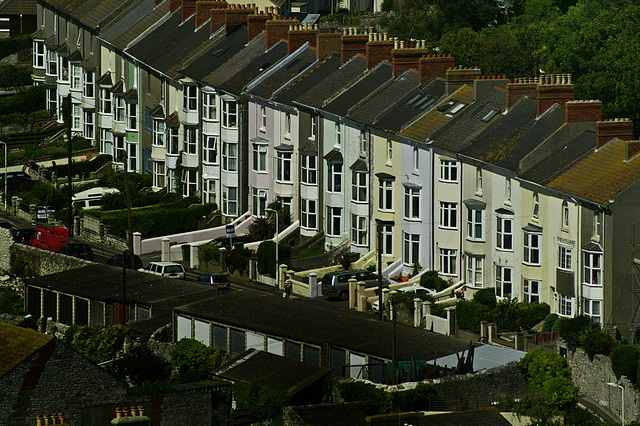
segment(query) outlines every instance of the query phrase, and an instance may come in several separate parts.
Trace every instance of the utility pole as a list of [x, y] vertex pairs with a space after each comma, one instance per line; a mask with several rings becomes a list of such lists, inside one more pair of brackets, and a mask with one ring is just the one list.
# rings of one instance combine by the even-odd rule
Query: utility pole
[[71, 131], [72, 127], [71, 116], [71, 110], [72, 106], [71, 101], [71, 94], [64, 98], [62, 107], [63, 111], [63, 116], [66, 126], [68, 145], [68, 169], [67, 176], [68, 180], [67, 189], [67, 207], [68, 211], [67, 220], [67, 228], [71, 239], [73, 236], [73, 221], [72, 198], [72, 136]]
[[377, 265], [378, 275], [378, 296], [379, 318], [382, 322], [384, 317], [383, 314], [384, 307], [383, 304], [382, 279], [382, 257], [381, 253], [382, 243], [382, 224], [380, 220], [376, 218], [377, 240]]
[[132, 270], [135, 270], [134, 250], [133, 245], [132, 219], [131, 210], [130, 194], [128, 178], [128, 168], [127, 166], [128, 156], [125, 150], [122, 156], [122, 159], [124, 167], [125, 186], [125, 190], [127, 206], [128, 230], [128, 244], [129, 248], [131, 265], [130, 265]]

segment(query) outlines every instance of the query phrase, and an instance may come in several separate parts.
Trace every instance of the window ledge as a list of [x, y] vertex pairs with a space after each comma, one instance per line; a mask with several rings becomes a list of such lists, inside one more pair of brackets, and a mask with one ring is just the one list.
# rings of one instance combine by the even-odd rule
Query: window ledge
[[541, 263], [538, 263], [538, 264], [522, 261], [522, 264], [527, 266], [534, 267], [540, 267], [541, 265]]

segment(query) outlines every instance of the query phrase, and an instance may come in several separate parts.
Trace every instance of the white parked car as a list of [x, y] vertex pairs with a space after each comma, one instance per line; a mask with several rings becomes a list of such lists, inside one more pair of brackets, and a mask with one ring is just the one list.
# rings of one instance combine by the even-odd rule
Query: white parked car
[[[436, 291], [433, 289], [423, 287], [418, 284], [413, 285], [404, 287], [398, 289], [397, 291], [405, 292], [409, 293], [431, 294], [435, 294]], [[377, 314], [379, 313], [379, 300], [377, 300], [373, 303], [372, 308], [373, 312]]]
[[152, 274], [169, 278], [181, 279], [185, 279], [185, 272], [184, 268], [181, 264], [173, 262], [150, 262], [147, 266], [138, 270], [138, 271]]

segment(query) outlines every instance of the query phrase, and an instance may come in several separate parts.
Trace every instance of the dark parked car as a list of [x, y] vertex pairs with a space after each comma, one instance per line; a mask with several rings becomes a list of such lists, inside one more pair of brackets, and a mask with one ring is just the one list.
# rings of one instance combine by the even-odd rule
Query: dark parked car
[[[349, 280], [353, 278], [358, 282], [361, 281], [365, 282], [365, 287], [374, 287], [378, 285], [378, 275], [372, 272], [365, 270], [349, 270], [345, 271], [338, 271], [329, 273], [324, 276], [322, 280], [322, 296], [337, 297], [342, 300], [347, 300], [349, 288]], [[382, 282], [383, 286], [388, 287], [389, 281], [383, 277]]]
[[93, 261], [94, 257], [93, 251], [89, 245], [84, 243], [69, 243], [62, 248], [59, 252], [60, 253], [75, 257], [86, 260]]
[[35, 232], [36, 232], [34, 228], [23, 228], [21, 229], [15, 230], [13, 236], [14, 242], [26, 245], [31, 245], [31, 241], [35, 236]]
[[223, 274], [211, 273], [207, 273], [199, 276], [195, 282], [200, 284], [207, 285], [221, 289], [230, 289], [230, 283], [228, 279], [227, 275]]
[[[4, 228], [7, 229], [12, 230], [13, 226], [12, 225], [9, 221], [4, 220], [0, 220], [0, 228]], [[0, 188], [1, 191], [3, 189], [1, 188]]]
[[[109, 265], [117, 266], [122, 267], [123, 265], [123, 254], [116, 254], [106, 261], [105, 263]], [[141, 260], [138, 255], [134, 255], [135, 269], [136, 270], [143, 268], [143, 265]], [[124, 261], [125, 267], [131, 269], [131, 254], [125, 254]]]
[[[26, 173], [17, 171], [15, 172], [9, 172], [6, 177], [7, 181], [7, 191], [12, 194], [18, 190], [28, 190], [32, 188], [37, 182], [32, 180], [30, 176]], [[4, 191], [5, 181], [5, 175], [3, 172], [0, 176], [0, 187]]]

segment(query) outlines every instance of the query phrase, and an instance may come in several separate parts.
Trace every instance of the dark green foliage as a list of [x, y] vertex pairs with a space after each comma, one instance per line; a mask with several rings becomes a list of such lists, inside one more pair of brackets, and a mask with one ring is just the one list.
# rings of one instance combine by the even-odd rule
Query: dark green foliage
[[556, 321], [560, 335], [564, 341], [573, 346], [580, 346], [582, 335], [588, 330], [599, 329], [599, 326], [594, 323], [589, 317], [583, 315], [573, 318], [567, 319], [564, 321]]
[[557, 314], [552, 313], [548, 315], [547, 315], [541, 331], [544, 332], [551, 332], [553, 327], [553, 326], [558, 319], [559, 318]]
[[301, 251], [297, 256], [298, 259], [308, 257], [324, 254], [325, 252], [324, 248], [322, 247], [319, 247], [315, 248], [308, 248]]
[[619, 378], [624, 375], [633, 383], [637, 385], [637, 378], [638, 362], [640, 354], [636, 346], [623, 344], [615, 347], [612, 352], [610, 359], [613, 372]]
[[24, 302], [23, 298], [13, 291], [8, 288], [0, 288], [0, 313], [4, 313], [14, 315], [24, 315], [27, 313], [24, 309]]
[[128, 395], [132, 396], [151, 395], [166, 394], [177, 393], [181, 392], [175, 388], [171, 382], [167, 381], [146, 381], [139, 385], [131, 387], [128, 391]]
[[565, 329], [567, 327], [566, 323], [568, 320], [568, 318], [560, 317], [556, 319], [552, 326], [552, 331], [555, 332], [560, 332], [561, 329]]
[[614, 340], [608, 332], [603, 331], [598, 327], [591, 328], [587, 328], [581, 336], [580, 341], [581, 346], [592, 359], [595, 354], [609, 355], [610, 354], [614, 344]]
[[[273, 241], [264, 241], [259, 246], [257, 252], [257, 263], [259, 273], [268, 275], [274, 278], [276, 273], [275, 244]], [[278, 260], [279, 264], [289, 264], [291, 257], [291, 246], [280, 244], [278, 246]]]
[[248, 233], [253, 241], [263, 241], [272, 238], [275, 234], [275, 223], [266, 217], [257, 217], [251, 224], [248, 229]]
[[420, 278], [420, 285], [426, 288], [434, 289], [437, 293], [447, 288], [450, 284], [446, 281], [438, 276], [438, 271], [428, 271], [422, 274]]
[[[112, 161], [112, 156], [107, 154], [100, 154], [89, 160], [81, 161], [72, 161], [72, 176], [79, 175], [88, 177], [91, 172], [95, 172], [101, 168], [105, 164]], [[56, 166], [56, 175], [60, 178], [66, 178], [68, 175], [68, 165], [66, 164]], [[74, 150], [87, 149], [85, 148], [79, 148], [88, 142], [90, 146], [90, 141], [76, 136], [73, 141]]]
[[214, 245], [210, 244], [204, 244], [199, 247], [198, 252], [198, 259], [202, 262], [207, 262], [219, 264], [220, 260], [220, 252], [219, 248]]
[[494, 289], [490, 288], [485, 288], [477, 291], [474, 295], [472, 300], [488, 307], [493, 308], [496, 304], [496, 298]]
[[118, 377], [126, 378], [128, 382], [134, 385], [140, 385], [150, 381], [154, 382], [168, 379], [170, 372], [169, 365], [160, 358], [153, 354], [151, 350], [145, 345], [134, 345], [129, 353], [117, 359], [114, 363], [110, 365], [110, 370]]
[[259, 423], [263, 421], [270, 420], [276, 424], [281, 424], [283, 408], [290, 402], [287, 396], [273, 390], [261, 387], [270, 377], [265, 378], [258, 380], [250, 384], [246, 384], [238, 382], [234, 384], [233, 389], [237, 410], [249, 410], [252, 418], [252, 422]]
[[428, 294], [424, 291], [415, 293], [411, 292], [406, 292], [398, 291], [391, 294], [389, 300], [392, 305], [397, 306], [402, 304], [412, 313], [414, 309], [414, 298], [419, 298], [424, 301], [428, 301], [432, 302], [431, 308], [433, 313], [434, 308], [435, 304], [435, 300], [432, 295]]
[[394, 0], [383, 0], [381, 6], [381, 11], [384, 12], [388, 12], [392, 11], [394, 6], [393, 1]]
[[527, 382], [532, 393], [532, 416], [545, 419], [551, 414], [558, 412], [574, 405], [577, 399], [577, 388], [571, 383], [571, 371], [565, 358], [538, 347], [526, 354], [517, 365], [519, 369]]
[[469, 330], [479, 334], [480, 330], [480, 322], [483, 320], [488, 320], [490, 317], [490, 312], [489, 307], [478, 302], [462, 300], [456, 304], [456, 318], [459, 328]]
[[23, 34], [1, 39], [0, 40], [0, 60], [12, 54], [17, 52], [22, 49], [28, 48], [31, 46], [32, 42], [31, 38], [29, 34]]
[[436, 396], [435, 385], [428, 383], [419, 383], [414, 389], [400, 392], [391, 392], [390, 396], [394, 411], [397, 412], [420, 411], [430, 411], [430, 399]]
[[124, 342], [127, 337], [134, 339], [137, 338], [138, 332], [130, 328], [118, 325], [108, 326], [98, 326], [94, 328], [83, 326], [74, 325], [69, 328], [65, 334], [65, 341], [69, 344], [76, 350], [94, 362], [99, 363], [111, 360], [115, 358], [117, 353], [122, 350]]
[[252, 250], [242, 247], [238, 246], [234, 246], [232, 250], [228, 251], [225, 258], [227, 267], [229, 272], [233, 273], [237, 270], [243, 272], [248, 270], [249, 260], [254, 254]]
[[521, 302], [515, 304], [517, 326], [519, 330], [529, 330], [546, 318], [550, 311], [550, 307], [545, 303], [531, 303]]
[[24, 86], [28, 86], [32, 84], [31, 75], [31, 67], [21, 66], [8, 63], [0, 64], [0, 88], [5, 89], [5, 90], [13, 87]]
[[19, 91], [15, 95], [4, 98], [0, 98], [0, 115], [4, 116], [5, 115], [18, 113], [23, 114], [29, 114], [40, 110], [45, 104], [46, 87], [42, 84], [37, 86], [30, 86]]
[[177, 366], [183, 380], [192, 381], [208, 377], [213, 369], [216, 365], [219, 355], [214, 349], [203, 344], [196, 340], [184, 338], [177, 342], [171, 354], [173, 365]]
[[66, 206], [67, 198], [64, 193], [58, 190], [54, 187], [44, 182], [37, 182], [31, 191], [18, 194], [23, 200], [23, 205], [28, 206], [32, 204], [44, 206], [51, 206], [58, 210]]
[[388, 413], [391, 409], [391, 402], [386, 392], [382, 389], [368, 383], [352, 381], [346, 381], [339, 384], [340, 391], [345, 402], [362, 402], [364, 411], [366, 415], [372, 415]]

